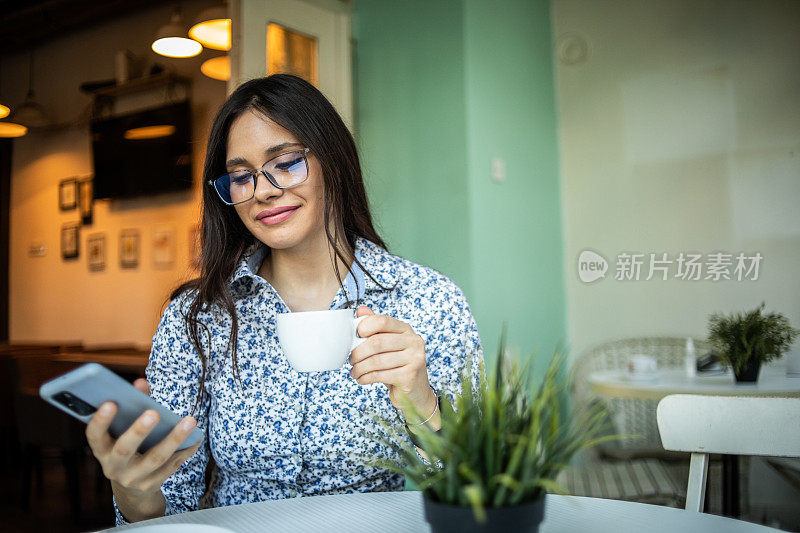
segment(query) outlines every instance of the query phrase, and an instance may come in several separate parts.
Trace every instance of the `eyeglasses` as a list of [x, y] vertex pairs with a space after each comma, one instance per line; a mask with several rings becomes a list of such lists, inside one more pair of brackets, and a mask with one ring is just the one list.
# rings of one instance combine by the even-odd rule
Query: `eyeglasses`
[[259, 174], [263, 174], [272, 185], [280, 189], [286, 189], [300, 184], [308, 179], [308, 165], [306, 155], [311, 148], [302, 149], [283, 153], [269, 160], [260, 168], [256, 170], [238, 170], [207, 182], [213, 186], [223, 202], [229, 205], [236, 205], [247, 201], [253, 198], [256, 190]]

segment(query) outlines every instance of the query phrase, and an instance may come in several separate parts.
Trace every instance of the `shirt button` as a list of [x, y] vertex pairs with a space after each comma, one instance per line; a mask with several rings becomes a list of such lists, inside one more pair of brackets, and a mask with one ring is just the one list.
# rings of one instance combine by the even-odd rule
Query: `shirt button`
[[293, 408], [297, 413], [301, 413], [303, 409], [302, 405], [300, 403], [296, 403]]
[[301, 456], [298, 454], [292, 454], [291, 457], [292, 461], [296, 463], [302, 462], [301, 461]]

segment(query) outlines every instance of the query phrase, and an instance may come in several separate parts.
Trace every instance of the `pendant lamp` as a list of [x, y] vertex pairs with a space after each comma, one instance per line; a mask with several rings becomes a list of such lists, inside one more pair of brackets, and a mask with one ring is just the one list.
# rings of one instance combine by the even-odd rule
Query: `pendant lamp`
[[20, 137], [26, 135], [28, 130], [27, 127], [20, 124], [10, 122], [0, 121], [0, 138], [11, 138]]
[[187, 37], [187, 31], [185, 26], [182, 21], [180, 11], [176, 10], [171, 17], [170, 22], [160, 28], [151, 47], [155, 52], [166, 57], [181, 58], [186, 58], [198, 55], [202, 50], [202, 45], [198, 42]]
[[222, 81], [227, 81], [230, 77], [230, 57], [226, 55], [209, 59], [202, 63], [200, 69], [203, 74], [210, 78]]
[[225, 5], [220, 5], [203, 10], [197, 18], [195, 23], [189, 30], [189, 36], [200, 43], [205, 47], [217, 50], [228, 51], [231, 47], [231, 20]]
[[[0, 138], [11, 138], [24, 136], [28, 131], [26, 126], [13, 122], [0, 120]], [[6, 118], [12, 110], [7, 106], [0, 104], [0, 118]]]
[[0, 119], [7, 117], [10, 113], [10, 108], [2, 103], [4, 99], [3, 99], [1, 95], [2, 94], [0, 91]]
[[34, 66], [33, 53], [31, 50], [29, 62], [29, 88], [24, 102], [15, 108], [11, 118], [15, 122], [21, 124], [29, 128], [34, 129], [46, 127], [50, 123], [45, 113], [43, 108], [35, 99], [33, 86], [34, 82]]

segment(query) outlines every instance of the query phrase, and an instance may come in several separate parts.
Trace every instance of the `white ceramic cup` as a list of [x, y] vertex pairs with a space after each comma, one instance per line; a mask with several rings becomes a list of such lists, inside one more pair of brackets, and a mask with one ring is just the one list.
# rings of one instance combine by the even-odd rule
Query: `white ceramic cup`
[[654, 357], [645, 355], [638, 354], [630, 356], [628, 363], [628, 371], [630, 374], [639, 375], [654, 374], [657, 370], [657, 362]]
[[352, 309], [296, 312], [278, 314], [276, 323], [279, 342], [291, 366], [299, 372], [309, 372], [335, 370], [341, 368], [353, 350], [365, 340], [357, 335], [357, 326], [367, 315], [354, 319]]

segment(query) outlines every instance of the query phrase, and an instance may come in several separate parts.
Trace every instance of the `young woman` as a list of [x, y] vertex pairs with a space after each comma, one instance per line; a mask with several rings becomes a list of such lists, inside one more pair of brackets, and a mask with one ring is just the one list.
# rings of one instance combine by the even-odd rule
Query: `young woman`
[[[456, 284], [439, 272], [390, 254], [373, 226], [354, 140], [334, 108], [316, 88], [296, 76], [276, 75], [243, 83], [229, 98], [215, 117], [207, 149], [203, 181], [201, 276], [174, 291], [155, 334], [145, 382], [136, 385], [185, 419], [159, 445], [140, 455], [137, 447], [157, 422], [157, 413], [146, 411], [129, 430], [114, 440], [107, 431], [117, 409], [113, 403], [103, 404], [86, 428], [88, 442], [112, 484], [118, 524], [207, 507], [309, 495], [369, 491], [403, 490], [403, 477], [373, 465], [375, 458], [397, 458], [387, 439], [408, 438], [423, 424], [439, 429], [438, 393], [454, 401], [463, 372], [477, 373], [483, 357], [478, 331], [465, 296]], [[274, 330], [277, 313], [350, 308], [365, 318], [358, 326], [359, 335], [368, 339], [356, 348], [340, 371], [297, 373], [285, 359]], [[207, 435], [201, 444], [182, 451], [175, 450], [196, 425]], [[403, 412], [400, 391], [425, 419]], [[216, 464], [207, 487], [205, 473], [211, 457]], [[381, 419], [400, 431], [389, 431], [380, 424]]]

